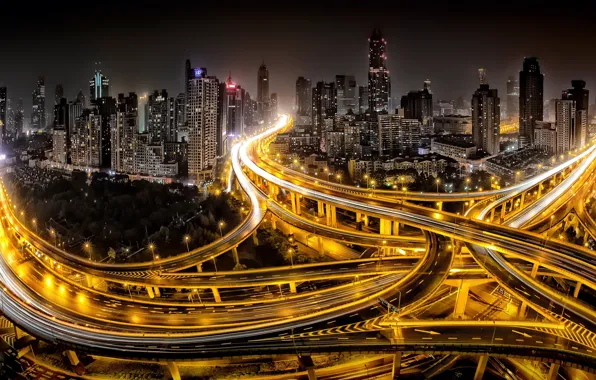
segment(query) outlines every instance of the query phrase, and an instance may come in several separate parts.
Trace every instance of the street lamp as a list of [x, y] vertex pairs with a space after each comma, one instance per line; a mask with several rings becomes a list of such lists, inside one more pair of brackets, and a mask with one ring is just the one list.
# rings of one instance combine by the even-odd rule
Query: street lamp
[[435, 182], [436, 182], [436, 190], [437, 194], [439, 192], [439, 188], [440, 180], [438, 177]]
[[342, 176], [339, 174], [337, 174], [336, 177], [340, 184], [341, 184], [341, 182]]
[[213, 261], [216, 274], [217, 272], [217, 268], [216, 263], [215, 256], [212, 256], [211, 258]]
[[186, 245], [187, 249], [187, 252], [189, 252], [189, 246], [188, 241], [189, 243], [190, 237], [187, 235], [184, 236], [184, 241]]
[[294, 263], [293, 265], [293, 250], [294, 249], [290, 248], [288, 250], [289, 255], [290, 254], [291, 265], [293, 268]]
[[219, 229], [220, 233], [220, 237], [223, 238], [222, 227], [223, 229], [224, 223], [223, 221], [220, 221], [218, 224]]
[[366, 180], [367, 186], [367, 190], [369, 186], [369, 177], [366, 173], [364, 176], [364, 179]]

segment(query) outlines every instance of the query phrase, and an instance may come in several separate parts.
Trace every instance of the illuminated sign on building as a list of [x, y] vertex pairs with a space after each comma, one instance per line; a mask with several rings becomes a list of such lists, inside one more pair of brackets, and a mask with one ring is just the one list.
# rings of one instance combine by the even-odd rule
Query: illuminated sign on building
[[200, 68], [198, 67], [194, 69], [194, 74], [195, 78], [202, 78], [206, 73], [206, 69], [204, 68]]

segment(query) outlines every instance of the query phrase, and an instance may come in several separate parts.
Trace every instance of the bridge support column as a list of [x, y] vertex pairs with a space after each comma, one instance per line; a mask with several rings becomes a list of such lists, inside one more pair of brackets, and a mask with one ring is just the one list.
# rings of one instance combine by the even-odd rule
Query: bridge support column
[[172, 378], [172, 380], [181, 380], [181, 377], [178, 366], [177, 365], [175, 362], [168, 362], [167, 365], [169, 371]]
[[75, 367], [80, 363], [80, 361], [75, 351], [69, 350], [68, 350], [64, 352], [64, 353], [72, 366]]
[[400, 223], [397, 221], [393, 221], [392, 227], [393, 226], [392, 234], [396, 236], [399, 236], [400, 227]]
[[578, 298], [579, 294], [582, 284], [583, 283], [578, 282], [577, 283], [574, 290], [573, 296], [574, 298]]
[[213, 287], [214, 288], [211, 288], [215, 302], [217, 303], [221, 303], [222, 302], [220, 294], [217, 288]]
[[381, 217], [380, 222], [380, 234], [385, 235], [391, 235], [392, 220], [382, 219]]
[[558, 377], [558, 373], [560, 368], [560, 364], [552, 363], [550, 367], [549, 371], [546, 378], [548, 380], [556, 380]]
[[317, 200], [317, 213], [320, 218], [324, 217], [325, 213], [325, 206], [323, 202], [319, 200]]
[[392, 379], [396, 379], [399, 377], [401, 364], [402, 354], [401, 352], [396, 352], [394, 355], [393, 360], [392, 375]]
[[252, 234], [252, 236], [253, 244], [256, 246], [260, 245], [259, 244], [258, 236], [257, 234], [257, 230], [255, 229]]
[[500, 218], [503, 220], [505, 216], [506, 210], [507, 202], [506, 202], [501, 205], [501, 211]]
[[483, 354], [483, 355], [479, 357], [477, 369], [474, 376], [474, 380], [482, 380], [484, 372], [486, 368], [488, 362], [488, 358], [489, 358], [488, 354]]
[[233, 247], [232, 250], [233, 257], [236, 265], [240, 264], [239, 263], [239, 259], [237, 247]]
[[337, 225], [337, 219], [336, 206], [333, 206], [329, 204], [325, 204], [326, 212], [327, 225], [332, 227], [336, 227]]
[[273, 230], [276, 230], [277, 229], [276, 226], [277, 221], [275, 217], [272, 216], [271, 219], [271, 226]]
[[155, 293], [154, 295], [153, 288], [151, 286], [147, 286], [146, 289], [147, 292], [149, 297], [152, 299], [155, 298]]
[[495, 209], [493, 209], [495, 208], [491, 209], [489, 220], [491, 223], [494, 219]]
[[160, 297], [161, 295], [159, 288], [160, 287], [153, 287], [153, 290], [156, 297]]
[[318, 250], [320, 254], [323, 254], [324, 250], [323, 243], [323, 238], [321, 236], [317, 236], [317, 244]]
[[457, 295], [456, 303], [454, 311], [454, 317], [463, 319], [465, 316], [465, 311], [467, 303], [469, 292], [470, 284], [464, 280], [461, 281]]
[[308, 379], [311, 380], [317, 380], [317, 376], [314, 367], [309, 367], [308, 369], [307, 367], [307, 371]]
[[301, 206], [299, 197], [296, 193], [292, 192], [291, 193], [291, 198], [292, 212], [298, 215], [300, 215], [300, 206]]
[[440, 211], [442, 211], [443, 207], [442, 209], [443, 205], [443, 202], [439, 201], [440, 202], [436, 202], [437, 209]]
[[539, 263], [533, 263], [533, 266], [531, 272], [531, 277], [534, 278], [536, 277], [539, 267], [540, 266]]
[[197, 272], [202, 272], [202, 263], [198, 263], [196, 266], [197, 270]]
[[295, 282], [290, 282], [289, 284], [290, 288], [290, 292], [293, 293], [297, 293], [296, 284]]
[[523, 209], [524, 205], [526, 192], [523, 192], [521, 196], [520, 207], [520, 209]]
[[538, 186], [537, 194], [537, 198], [540, 198], [542, 194], [543, 189], [544, 185], [543, 187], [543, 182], [540, 182]]

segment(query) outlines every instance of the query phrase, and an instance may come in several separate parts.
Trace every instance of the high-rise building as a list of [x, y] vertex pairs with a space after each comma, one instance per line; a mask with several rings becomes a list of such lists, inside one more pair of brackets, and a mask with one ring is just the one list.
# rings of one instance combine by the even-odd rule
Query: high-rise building
[[14, 127], [15, 131], [15, 135], [18, 135], [23, 133], [24, 121], [24, 109], [23, 102], [22, 98], [20, 98], [16, 108], [15, 115], [15, 123]]
[[8, 102], [7, 93], [7, 87], [0, 87], [0, 129], [1, 127], [0, 134], [0, 144], [4, 144], [7, 140], [7, 136], [8, 118], [7, 119], [8, 111], [8, 107], [7, 100]]
[[170, 133], [169, 104], [169, 99], [167, 90], [163, 89], [160, 91], [156, 90], [148, 96], [147, 102], [145, 105], [145, 132], [149, 133], [151, 138], [155, 140], [164, 142], [169, 140]]
[[54, 105], [53, 136], [53, 141], [54, 161], [65, 164], [70, 163], [70, 144], [69, 115], [70, 117], [69, 109], [69, 105], [66, 98], [60, 98], [58, 103]]
[[562, 154], [566, 153], [571, 149], [575, 147], [576, 106], [575, 100], [559, 99], [555, 102], [556, 110], [556, 120], [555, 124], [556, 132], [556, 142], [557, 146], [556, 151], [557, 154]]
[[297, 79], [296, 84], [296, 102], [295, 106], [296, 112], [296, 116], [312, 116], [312, 109], [311, 80], [301, 76]]
[[392, 114], [383, 114], [378, 116], [378, 149], [380, 155], [393, 156], [400, 152], [405, 152], [409, 150], [416, 149], [420, 143], [421, 124], [418, 120], [412, 119], [406, 119], [398, 115]]
[[138, 98], [136, 93], [129, 93], [129, 97], [124, 97], [123, 93], [118, 95], [117, 112], [111, 116], [111, 141], [112, 145], [111, 154], [111, 167], [113, 171], [128, 173], [135, 173], [135, 136], [139, 133], [138, 112]]
[[94, 103], [98, 99], [106, 97], [109, 97], [109, 79], [100, 71], [96, 71], [93, 77], [89, 82], [90, 92], [90, 103]]
[[76, 101], [77, 100], [81, 105], [82, 103], [83, 108], [86, 108], [87, 106], [86, 98], [82, 90], [82, 88], [77, 95]]
[[270, 122], [270, 104], [269, 81], [269, 73], [264, 61], [259, 68], [258, 72], [257, 91], [257, 114], [260, 120], [266, 125]]
[[379, 30], [375, 29], [369, 40], [369, 56], [368, 87], [369, 109], [371, 113], [387, 113], [389, 109], [389, 100], [391, 96], [390, 81], [389, 73], [386, 62], [386, 41]]
[[102, 118], [97, 109], [86, 109], [77, 119], [75, 123], [75, 132], [71, 138], [71, 159], [73, 165], [84, 167], [99, 167], [101, 164], [101, 130]]
[[277, 93], [271, 93], [270, 100], [270, 113], [271, 121], [275, 120], [277, 118], [278, 110], [278, 97]]
[[320, 147], [321, 151], [325, 151], [325, 144], [324, 133], [326, 130], [325, 126], [326, 124], [325, 120], [329, 119], [333, 120], [337, 112], [337, 107], [335, 83], [331, 82], [327, 82], [319, 81], [313, 89], [312, 94], [312, 113], [313, 131], [315, 135], [320, 137]]
[[368, 86], [359, 86], [358, 89], [359, 111], [360, 115], [364, 115], [368, 109], [369, 105], [369, 101]]
[[195, 68], [193, 78], [189, 81], [187, 101], [187, 116], [186, 118], [189, 130], [188, 159], [188, 167], [189, 177], [200, 180], [210, 177], [211, 173], [209, 169], [214, 165], [217, 154], [218, 105], [219, 82], [215, 76], [207, 76], [207, 70], [203, 68]]
[[424, 85], [423, 89], [428, 91], [428, 93], [432, 94], [431, 85], [431, 81], [432, 80], [428, 79], [424, 81]]
[[477, 149], [482, 150], [491, 155], [499, 153], [500, 123], [500, 98], [499, 100], [497, 89], [490, 89], [488, 84], [481, 84], [478, 90], [473, 94], [472, 101], [472, 132], [474, 144], [476, 145]]
[[44, 77], [40, 76], [38, 79], [36, 88], [33, 92], [32, 97], [32, 105], [31, 124], [31, 128], [35, 130], [39, 130], [46, 127], [45, 99], [45, 84]]
[[528, 57], [524, 59], [522, 71], [520, 71], [519, 76], [520, 95], [519, 100], [519, 147], [521, 148], [532, 144], [534, 135], [533, 130], [536, 121], [543, 121], [543, 96], [544, 76], [540, 71], [540, 66], [536, 57]]
[[563, 90], [562, 99], [573, 100], [575, 103], [576, 109], [575, 126], [574, 124], [571, 148], [577, 148], [581, 147], [586, 143], [588, 126], [589, 91], [590, 90], [585, 89], [586, 82], [582, 80], [572, 80], [572, 88], [564, 91]]
[[478, 69], [479, 80], [479, 84], [481, 85], [488, 84], [487, 77], [487, 73], [486, 69], [482, 68]]
[[519, 83], [518, 79], [512, 76], [509, 76], [507, 82], [507, 118], [514, 119], [519, 117], [519, 98], [520, 94]]
[[218, 151], [220, 155], [226, 154], [233, 143], [234, 139], [244, 136], [246, 132], [244, 123], [245, 119], [244, 114], [244, 97], [246, 93], [243, 88], [232, 81], [231, 74], [223, 85], [223, 102], [221, 119], [222, 125], [219, 138]]
[[542, 121], [537, 121], [534, 130], [534, 147], [545, 151], [552, 154], [556, 154], [557, 148], [557, 134], [556, 127], [555, 123], [548, 122]]
[[98, 125], [100, 129], [100, 140], [99, 144], [100, 148], [100, 166], [106, 168], [110, 167], [111, 163], [111, 136], [110, 123], [112, 115], [116, 113], [116, 99], [112, 97], [102, 97], [94, 100], [92, 104], [94, 109], [102, 120]]
[[350, 75], [336, 75], [335, 83], [337, 95], [337, 113], [340, 115], [346, 115], [350, 109], [353, 112], [358, 112], [359, 110], [358, 88], [354, 76]]
[[60, 103], [60, 98], [61, 100], [64, 96], [64, 89], [62, 85], [61, 84], [57, 84], [55, 88], [55, 100], [54, 105], [56, 105]]
[[179, 93], [175, 99], [175, 103], [174, 108], [175, 108], [174, 119], [175, 119], [174, 123], [176, 127], [175, 133], [176, 133], [174, 141], [178, 141], [178, 131], [185, 126], [186, 116], [186, 93]]
[[256, 109], [256, 101], [253, 100], [248, 92], [245, 92], [243, 110], [244, 108], [244, 119], [245, 133], [247, 134], [251, 133], [252, 129], [256, 122], [255, 119], [256, 119], [255, 115]]
[[417, 91], [411, 91], [406, 95], [401, 97], [401, 107], [404, 111], [404, 117], [407, 119], [415, 119], [420, 121], [422, 126], [421, 134], [429, 134], [433, 132], [433, 110], [432, 95], [427, 88]]

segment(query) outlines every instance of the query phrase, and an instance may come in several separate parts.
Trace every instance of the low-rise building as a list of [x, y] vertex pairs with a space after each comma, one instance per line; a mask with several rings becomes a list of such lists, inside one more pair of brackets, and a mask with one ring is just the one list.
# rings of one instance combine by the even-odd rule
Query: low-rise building
[[472, 121], [470, 116], [458, 115], [444, 115], [442, 116], [435, 116], [433, 119], [434, 123], [435, 133], [439, 134], [443, 133], [448, 134], [471, 134], [472, 130]]
[[434, 139], [431, 143], [431, 152], [445, 156], [454, 159], [458, 161], [464, 161], [469, 158], [476, 154], [476, 146], [472, 143], [460, 141], [449, 141], [438, 139]]

